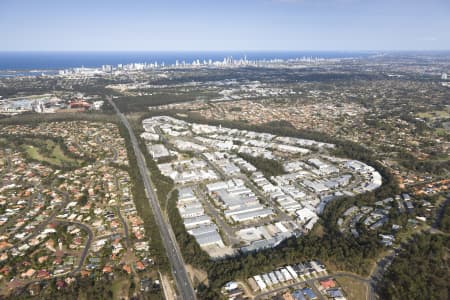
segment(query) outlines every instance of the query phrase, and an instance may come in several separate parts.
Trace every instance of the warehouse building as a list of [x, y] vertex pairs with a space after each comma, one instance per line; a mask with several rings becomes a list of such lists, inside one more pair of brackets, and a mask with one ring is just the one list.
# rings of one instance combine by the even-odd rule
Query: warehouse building
[[202, 225], [211, 224], [211, 220], [209, 216], [203, 215], [198, 217], [188, 218], [184, 219], [184, 224], [186, 228], [187, 229], [191, 229], [200, 225]]

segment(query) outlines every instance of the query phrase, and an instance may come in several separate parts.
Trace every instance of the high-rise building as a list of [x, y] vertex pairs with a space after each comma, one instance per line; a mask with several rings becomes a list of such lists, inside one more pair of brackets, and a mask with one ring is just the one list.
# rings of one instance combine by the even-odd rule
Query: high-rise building
[[113, 68], [111, 65], [102, 65], [102, 71], [105, 72], [111, 72]]
[[442, 80], [447, 80], [447, 77], [448, 79], [447, 73], [443, 73], [441, 77]]

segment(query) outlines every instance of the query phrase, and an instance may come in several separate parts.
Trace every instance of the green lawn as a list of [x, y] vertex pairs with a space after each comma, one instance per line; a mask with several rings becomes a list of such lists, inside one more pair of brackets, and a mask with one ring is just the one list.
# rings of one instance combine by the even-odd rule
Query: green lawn
[[450, 132], [444, 128], [437, 128], [436, 127], [435, 132], [438, 136], [442, 136], [443, 137]]
[[439, 110], [441, 111], [436, 111], [422, 112], [417, 114], [418, 117], [423, 118], [427, 118], [431, 119], [436, 118], [446, 118], [450, 117], [450, 112], [445, 110]]
[[130, 280], [126, 278], [125, 279], [121, 279], [115, 280], [112, 284], [111, 289], [113, 293], [113, 299], [123, 299], [127, 297], [128, 297], [128, 292], [130, 285]]
[[367, 286], [366, 284], [362, 282], [349, 277], [340, 277], [336, 279], [337, 283], [342, 287], [346, 295], [348, 300], [363, 300], [367, 299]]
[[50, 140], [48, 140], [43, 143], [40, 141], [37, 143], [32, 143], [40, 146], [40, 147], [33, 145], [28, 144], [24, 145], [24, 149], [27, 154], [31, 159], [44, 162], [60, 167], [64, 165], [72, 166], [76, 166], [80, 165], [81, 161], [68, 156], [64, 152], [60, 145], [55, 143]]

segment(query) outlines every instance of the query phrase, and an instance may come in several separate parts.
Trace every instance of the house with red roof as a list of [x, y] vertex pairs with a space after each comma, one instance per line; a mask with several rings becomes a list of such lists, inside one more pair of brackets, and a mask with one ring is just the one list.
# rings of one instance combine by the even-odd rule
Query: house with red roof
[[330, 279], [322, 280], [320, 281], [320, 285], [324, 288], [326, 289], [335, 287], [336, 285], [336, 283], [333, 278], [328, 278]]

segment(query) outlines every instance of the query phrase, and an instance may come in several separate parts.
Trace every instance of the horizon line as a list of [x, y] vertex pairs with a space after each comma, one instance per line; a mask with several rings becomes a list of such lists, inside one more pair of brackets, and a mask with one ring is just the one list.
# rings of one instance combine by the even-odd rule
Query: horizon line
[[112, 52], [127, 52], [134, 53], [141, 52], [154, 53], [158, 52], [173, 53], [206, 52], [212, 53], [213, 52], [281, 52], [344, 52], [342, 53], [349, 52], [450, 52], [450, 48], [448, 49], [367, 49], [341, 50], [343, 49], [329, 50], [305, 49], [292, 50], [280, 49], [262, 49], [244, 50], [240, 49], [228, 50], [163, 50], [105, 50], [92, 49], [94, 50], [87, 49], [65, 50], [38, 50], [34, 49], [28, 50], [1, 50], [0, 48], [0, 53], [35, 52], [68, 52], [66, 53], [75, 52]]

